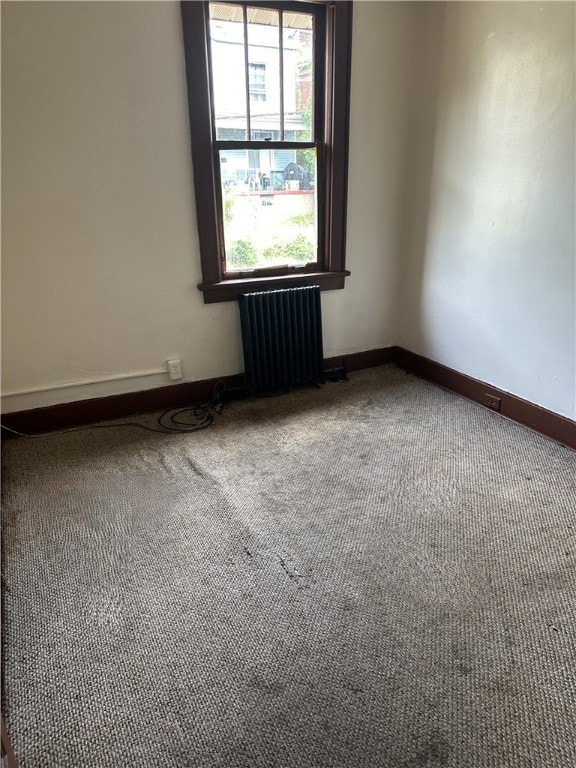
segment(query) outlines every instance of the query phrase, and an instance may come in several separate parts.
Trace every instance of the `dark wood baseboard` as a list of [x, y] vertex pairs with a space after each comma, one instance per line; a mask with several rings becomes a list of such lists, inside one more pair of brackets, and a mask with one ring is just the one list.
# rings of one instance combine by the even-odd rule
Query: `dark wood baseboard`
[[391, 346], [333, 357], [324, 359], [325, 368], [337, 367], [344, 364], [347, 372], [351, 372], [395, 362], [395, 353], [397, 348]]
[[[73, 427], [110, 419], [122, 418], [136, 414], [185, 406], [208, 400], [211, 396], [217, 381], [223, 381], [227, 387], [234, 388], [243, 385], [243, 375], [236, 375], [213, 379], [209, 379], [116, 395], [82, 400], [2, 415], [2, 426], [27, 434], [35, 434]], [[2, 428], [2, 437], [14, 437], [13, 433]]]
[[[389, 363], [396, 363], [407, 371], [430, 381], [450, 391], [470, 399], [567, 446], [576, 449], [576, 422], [424, 357], [399, 347], [393, 346], [328, 358], [324, 362], [326, 370], [344, 364], [348, 373]], [[109, 419], [122, 418], [136, 414], [172, 408], [184, 407], [209, 399], [217, 382], [222, 380], [228, 389], [241, 388], [244, 382], [241, 374], [174, 385], [148, 390], [78, 401], [2, 415], [2, 425], [26, 434], [34, 434], [83, 425]], [[14, 437], [13, 433], [3, 429], [2, 437]]]
[[0, 752], [2, 760], [2, 768], [17, 768], [17, 762], [4, 721], [3, 716], [0, 716], [0, 734], [1, 748]]
[[402, 348], [396, 347], [394, 354], [394, 362], [405, 370], [497, 412], [506, 417], [576, 450], [576, 422], [529, 402], [486, 383]]
[[[9, 438], [17, 436], [9, 429], [29, 435], [84, 425], [110, 419], [122, 418], [137, 414], [172, 408], [184, 407], [208, 400], [211, 396], [218, 381], [223, 381], [227, 389], [241, 388], [245, 380], [243, 374], [222, 377], [171, 385], [153, 389], [103, 397], [88, 399], [6, 414], [2, 415], [2, 425], [9, 428], [2, 430], [2, 438]], [[333, 368], [344, 364], [349, 372], [393, 362], [393, 348], [389, 347], [324, 359], [325, 368]]]

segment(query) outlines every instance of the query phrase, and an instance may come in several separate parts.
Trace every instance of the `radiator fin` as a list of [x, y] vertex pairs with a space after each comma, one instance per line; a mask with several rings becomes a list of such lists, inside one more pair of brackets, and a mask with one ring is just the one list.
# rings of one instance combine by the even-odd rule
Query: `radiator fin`
[[297, 385], [322, 383], [323, 358], [320, 290], [317, 286], [245, 294], [241, 294], [239, 299], [247, 391], [251, 394], [263, 394], [286, 390]]

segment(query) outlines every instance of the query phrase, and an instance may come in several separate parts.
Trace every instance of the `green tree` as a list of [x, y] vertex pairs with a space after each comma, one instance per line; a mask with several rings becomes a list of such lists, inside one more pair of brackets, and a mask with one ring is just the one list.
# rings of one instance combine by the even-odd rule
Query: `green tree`
[[224, 221], [228, 224], [232, 222], [233, 216], [233, 209], [235, 201], [234, 195], [231, 191], [229, 186], [226, 186], [224, 190], [223, 200], [224, 208]]
[[308, 176], [308, 182], [313, 185], [315, 181], [316, 162], [315, 157], [315, 151], [312, 149], [305, 149], [296, 151], [296, 163], [301, 166]]
[[[315, 154], [314, 150], [308, 149], [297, 150], [296, 157], [297, 164], [301, 166], [307, 174], [309, 182], [313, 184], [315, 181], [315, 173], [316, 169]], [[304, 138], [308, 140], [311, 138], [312, 112], [312, 106], [311, 95], [309, 94], [305, 102], [298, 110], [300, 118], [306, 127], [306, 131], [302, 132]]]
[[287, 224], [301, 227], [305, 227], [309, 226], [314, 225], [315, 218], [313, 213], [304, 213], [295, 215], [285, 220]]
[[263, 251], [263, 255], [266, 260], [276, 260], [286, 263], [297, 261], [305, 263], [310, 262], [315, 260], [314, 245], [303, 235], [299, 233], [291, 242], [277, 242]]
[[232, 242], [229, 249], [227, 249], [227, 262], [230, 266], [237, 267], [250, 267], [255, 265], [258, 261], [257, 253], [255, 247], [250, 241], [241, 239]]

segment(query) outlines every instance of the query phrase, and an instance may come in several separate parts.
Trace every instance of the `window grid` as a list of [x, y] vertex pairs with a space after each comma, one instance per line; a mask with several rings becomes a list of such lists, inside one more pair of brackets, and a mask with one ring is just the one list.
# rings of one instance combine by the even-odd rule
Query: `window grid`
[[[282, 29], [291, 29], [294, 17], [306, 14], [314, 21], [315, 31], [298, 31], [296, 35], [314, 45], [311, 64], [314, 86], [304, 68], [297, 73], [301, 82], [307, 83], [311, 97], [307, 134], [300, 129], [297, 116], [302, 104], [297, 101], [295, 113], [291, 93], [288, 101], [274, 89], [269, 92], [268, 74], [283, 64], [266, 62], [264, 77], [254, 68], [250, 84], [250, 64], [263, 64], [265, 59], [248, 61], [248, 44], [243, 45], [243, 62], [235, 71], [243, 74], [243, 90], [246, 98], [244, 116], [231, 109], [218, 124], [218, 114], [199, 110], [198, 105], [214, 103], [211, 82], [211, 60], [203, 58], [203, 51], [210, 51], [210, 14], [208, 2], [187, 2], [181, 3], [183, 17], [191, 130], [203, 278], [200, 288], [207, 303], [232, 300], [243, 290], [255, 290], [292, 285], [320, 284], [323, 289], [343, 288], [346, 272], [344, 262], [350, 58], [352, 3], [346, 0], [336, 3], [320, 0], [313, 3], [267, 0], [265, 10], [245, 1], [209, 4], [218, 8], [217, 22], [232, 20], [244, 27], [244, 42], [247, 38], [248, 11], [277, 13], [276, 29], [281, 36], [276, 49], [281, 53], [284, 43], [289, 44], [292, 31], [282, 36]], [[318, 261], [304, 269], [260, 269], [239, 275], [227, 275], [224, 249], [225, 209], [225, 175], [233, 179], [235, 171], [233, 157], [222, 152], [264, 150], [273, 158], [275, 150], [293, 150], [303, 156], [313, 148], [318, 158], [313, 188], [317, 190], [318, 232]], [[255, 189], [244, 189], [241, 194], [270, 190], [261, 168], [247, 168], [246, 183]], [[268, 106], [253, 111], [251, 125], [250, 91], [264, 90]], [[282, 194], [306, 194], [308, 180], [303, 177], [288, 184]], [[272, 114], [281, 118], [276, 130], [269, 129], [263, 119]], [[280, 86], [289, 87], [285, 78], [280, 75]], [[246, 130], [237, 127], [242, 118], [246, 121]], [[280, 174], [271, 166], [272, 174]], [[304, 219], [299, 213], [295, 218]]]

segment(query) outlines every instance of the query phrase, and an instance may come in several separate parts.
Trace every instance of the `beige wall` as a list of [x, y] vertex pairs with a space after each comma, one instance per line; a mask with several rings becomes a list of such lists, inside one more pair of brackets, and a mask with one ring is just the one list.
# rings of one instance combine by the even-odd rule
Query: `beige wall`
[[[560, 413], [574, 416], [575, 391], [574, 158], [574, 6], [570, 3], [355, 2], [347, 264], [353, 272], [345, 290], [323, 293], [325, 352], [329, 356], [400, 343], [413, 350]], [[180, 356], [186, 380], [196, 380], [243, 370], [237, 304], [204, 305], [196, 286], [200, 279], [179, 10], [177, 2], [3, 3], [2, 8], [2, 176], [3, 408], [13, 410], [168, 384], [163, 361]], [[89, 383], [107, 377], [127, 377], [118, 381]]]
[[[170, 2], [2, 3], [3, 234], [3, 407], [7, 411], [168, 384], [167, 374], [158, 373], [168, 357], [181, 357], [186, 380], [194, 380], [239, 372], [243, 369], [237, 304], [204, 305], [196, 286], [200, 279], [179, 4]], [[326, 356], [390, 345], [397, 339], [395, 299], [398, 275], [399, 220], [405, 135], [408, 10], [403, 4], [359, 3], [355, 10], [348, 230], [348, 265], [352, 272], [345, 290], [323, 294]], [[129, 376], [141, 372], [147, 375], [110, 382], [88, 384], [102, 377]], [[53, 385], [82, 381], [73, 387], [43, 391]]]
[[573, 419], [576, 405], [575, 230], [575, 148], [574, 57], [575, 7], [573, 3], [418, 3], [420, 40], [415, 81], [421, 86], [413, 96], [407, 167], [408, 186], [405, 206], [401, 313], [398, 321], [401, 345]]

